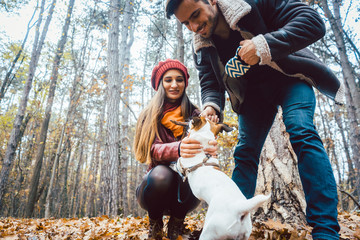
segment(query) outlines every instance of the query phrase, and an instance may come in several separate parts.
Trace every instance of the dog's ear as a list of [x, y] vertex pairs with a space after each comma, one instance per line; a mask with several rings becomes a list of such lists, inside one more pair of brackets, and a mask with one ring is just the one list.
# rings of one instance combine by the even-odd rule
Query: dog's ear
[[183, 122], [174, 120], [170, 120], [171, 122], [177, 125], [186, 126], [190, 125], [189, 124], [189, 122]]
[[202, 121], [201, 118], [202, 117], [194, 116], [192, 119], [192, 124], [195, 126], [199, 125]]
[[229, 132], [233, 130], [234, 129], [230, 127], [226, 124], [222, 123], [212, 123], [215, 125], [212, 127], [212, 131], [216, 137], [218, 133], [224, 131]]
[[228, 126], [228, 125], [224, 123], [220, 123], [217, 125], [221, 125], [221, 127], [220, 131], [222, 131], [229, 132], [233, 130], [233, 128]]
[[195, 116], [192, 118], [191, 125], [191, 129], [195, 129], [193, 130], [197, 131], [205, 125], [207, 121], [206, 120], [204, 117], [199, 117]]

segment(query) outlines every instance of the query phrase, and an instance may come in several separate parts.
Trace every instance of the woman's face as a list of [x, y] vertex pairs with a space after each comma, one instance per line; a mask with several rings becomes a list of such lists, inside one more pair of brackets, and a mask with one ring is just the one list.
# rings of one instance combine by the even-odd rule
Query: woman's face
[[169, 102], [174, 102], [182, 97], [183, 94], [185, 89], [185, 80], [183, 75], [181, 71], [176, 69], [170, 69], [163, 75], [163, 79], [162, 83], [165, 90], [166, 96]]

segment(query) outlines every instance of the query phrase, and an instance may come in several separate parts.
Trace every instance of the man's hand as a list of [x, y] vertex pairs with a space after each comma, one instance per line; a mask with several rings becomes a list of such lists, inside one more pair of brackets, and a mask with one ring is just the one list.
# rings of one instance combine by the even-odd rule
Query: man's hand
[[254, 43], [250, 40], [249, 39], [240, 42], [240, 46], [242, 46], [238, 53], [239, 57], [246, 63], [250, 65], [254, 65], [258, 63], [260, 60], [260, 59], [256, 54], [256, 47]]
[[211, 121], [216, 123], [219, 122], [219, 117], [218, 117], [214, 108], [210, 106], [208, 106], [201, 112], [200, 116], [204, 117], [210, 120]]
[[[180, 156], [184, 158], [188, 158], [193, 157], [197, 154], [201, 152], [203, 147], [202, 146], [199, 141], [186, 137], [181, 141], [180, 148]], [[209, 141], [209, 144], [213, 146], [205, 149], [203, 149], [205, 153], [209, 154], [215, 157], [217, 156], [217, 142], [215, 140]]]

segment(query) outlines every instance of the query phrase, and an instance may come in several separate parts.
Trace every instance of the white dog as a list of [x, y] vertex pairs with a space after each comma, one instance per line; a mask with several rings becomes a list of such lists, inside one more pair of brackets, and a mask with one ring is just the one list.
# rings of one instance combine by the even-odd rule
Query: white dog
[[[208, 208], [203, 229], [199, 240], [211, 240], [232, 239], [245, 240], [249, 238], [252, 230], [252, 225], [250, 216], [250, 212], [256, 209], [267, 200], [271, 196], [258, 195], [248, 200], [245, 197], [231, 178], [230, 178], [217, 167], [219, 163], [218, 159], [206, 156], [205, 152], [202, 152], [191, 158], [180, 158], [177, 162], [176, 167], [177, 171], [187, 178], [190, 186], [193, 193], [198, 199], [203, 200], [208, 204]], [[224, 124], [217, 124], [209, 121], [202, 117], [196, 118], [191, 121], [189, 137], [197, 140], [202, 144], [204, 148], [209, 147], [208, 142], [215, 139], [215, 137], [220, 131], [224, 130], [228, 132], [233, 129]], [[177, 124], [188, 124], [174, 121]]]

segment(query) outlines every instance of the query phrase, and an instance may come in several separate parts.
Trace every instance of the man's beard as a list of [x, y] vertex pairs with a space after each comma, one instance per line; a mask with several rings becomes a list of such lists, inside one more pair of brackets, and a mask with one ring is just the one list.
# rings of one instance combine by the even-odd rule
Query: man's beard
[[213, 10], [214, 11], [214, 15], [213, 17], [209, 19], [209, 23], [213, 24], [211, 26], [211, 28], [209, 28], [208, 36], [204, 37], [206, 38], [210, 38], [213, 34], [215, 30], [218, 23], [219, 13], [217, 11]]

